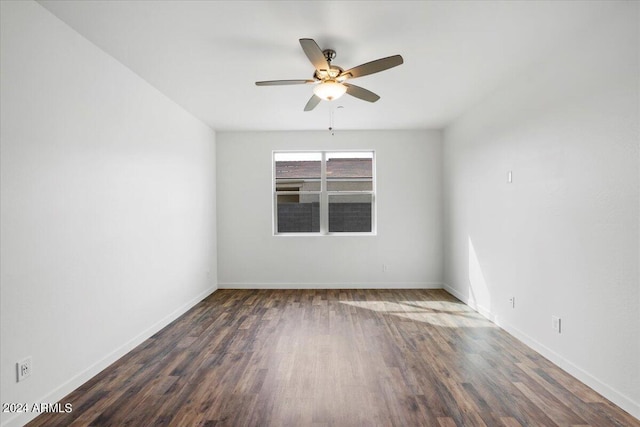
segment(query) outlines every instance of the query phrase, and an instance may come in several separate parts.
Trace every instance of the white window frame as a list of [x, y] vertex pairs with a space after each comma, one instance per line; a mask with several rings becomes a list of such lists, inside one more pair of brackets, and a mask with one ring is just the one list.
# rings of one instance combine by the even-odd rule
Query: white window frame
[[[272, 231], [274, 236], [375, 236], [377, 232], [376, 169], [376, 152], [372, 149], [360, 149], [358, 150], [274, 150], [271, 157], [272, 167]], [[276, 186], [276, 163], [275, 156], [280, 153], [317, 153], [321, 154], [321, 168], [320, 191], [299, 191], [295, 192], [289, 191], [277, 191]], [[326, 171], [327, 153], [372, 153], [372, 190], [350, 190], [346, 191], [328, 190]], [[319, 195], [320, 207], [320, 232], [278, 232], [278, 222], [277, 203], [278, 195]], [[329, 232], [329, 196], [336, 195], [361, 195], [366, 194], [371, 195], [371, 231], [367, 232]]]

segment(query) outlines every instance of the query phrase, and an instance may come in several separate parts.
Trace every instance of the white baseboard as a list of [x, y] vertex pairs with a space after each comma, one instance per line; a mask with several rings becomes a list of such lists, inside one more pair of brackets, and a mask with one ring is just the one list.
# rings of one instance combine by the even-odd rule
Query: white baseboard
[[442, 283], [416, 282], [398, 282], [394, 283], [384, 282], [367, 283], [363, 282], [351, 283], [339, 282], [341, 283], [301, 283], [297, 282], [295, 283], [218, 283], [218, 289], [443, 289]]
[[[41, 402], [57, 402], [76, 389], [129, 352], [153, 335], [175, 320], [209, 295], [216, 291], [217, 287], [211, 287], [204, 291], [181, 306], [118, 348], [102, 359], [98, 361], [84, 371], [80, 373], [36, 401]], [[24, 413], [8, 419], [2, 423], [2, 427], [19, 427], [24, 425], [38, 416], [38, 413]]]
[[495, 317], [490, 310], [483, 306], [475, 303], [475, 302], [470, 300], [467, 295], [464, 295], [452, 287], [445, 283], [442, 288], [463, 302], [468, 306], [482, 315], [492, 322], [496, 323]]
[[468, 295], [463, 294], [446, 283], [444, 283], [442, 288], [501, 328], [549, 360], [553, 363], [629, 413], [640, 420], [640, 403], [619, 392], [604, 382], [600, 380], [543, 344], [531, 337], [526, 333], [503, 321], [497, 322], [497, 316], [489, 310], [470, 301]]

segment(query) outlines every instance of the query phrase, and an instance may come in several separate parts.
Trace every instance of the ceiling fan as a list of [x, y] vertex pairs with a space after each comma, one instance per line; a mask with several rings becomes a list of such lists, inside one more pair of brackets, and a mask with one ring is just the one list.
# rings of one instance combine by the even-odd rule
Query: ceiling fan
[[336, 51], [329, 49], [322, 50], [313, 39], [304, 38], [299, 40], [303, 50], [315, 68], [313, 79], [287, 80], [259, 81], [254, 84], [258, 86], [294, 85], [303, 84], [314, 84], [314, 93], [305, 106], [304, 111], [311, 111], [323, 100], [331, 101], [340, 97], [345, 93], [368, 102], [376, 102], [380, 97], [376, 94], [366, 89], [345, 82], [346, 80], [356, 78], [383, 71], [402, 64], [403, 60], [402, 55], [395, 55], [365, 63], [344, 71], [341, 67], [330, 64], [336, 55]]

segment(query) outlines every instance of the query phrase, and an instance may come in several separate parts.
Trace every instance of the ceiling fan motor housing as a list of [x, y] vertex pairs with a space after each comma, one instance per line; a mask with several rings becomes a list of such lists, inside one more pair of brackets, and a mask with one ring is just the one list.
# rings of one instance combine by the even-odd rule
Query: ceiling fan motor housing
[[341, 67], [330, 65], [330, 68], [327, 70], [316, 70], [314, 74], [314, 79], [321, 81], [330, 80], [334, 80], [338, 77], [343, 73], [343, 69]]

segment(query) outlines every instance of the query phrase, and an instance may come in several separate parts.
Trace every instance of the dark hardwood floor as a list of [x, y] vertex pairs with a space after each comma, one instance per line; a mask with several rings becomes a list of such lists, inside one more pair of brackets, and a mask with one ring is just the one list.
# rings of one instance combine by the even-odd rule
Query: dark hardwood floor
[[42, 414], [28, 426], [348, 426], [599, 426], [640, 426], [640, 422], [442, 290], [219, 290], [61, 401], [74, 405], [69, 414]]

